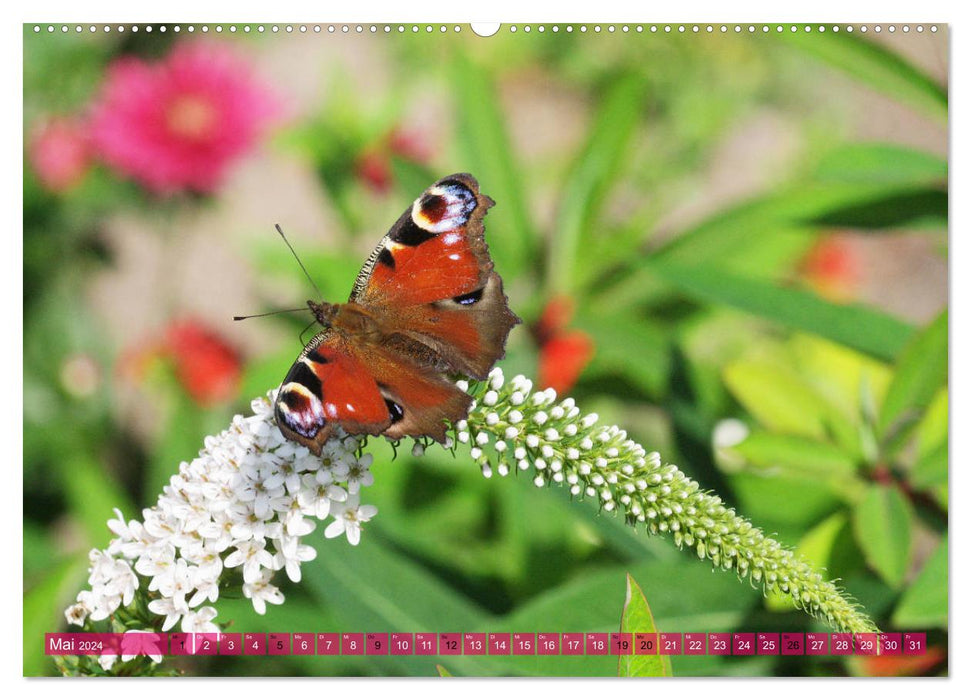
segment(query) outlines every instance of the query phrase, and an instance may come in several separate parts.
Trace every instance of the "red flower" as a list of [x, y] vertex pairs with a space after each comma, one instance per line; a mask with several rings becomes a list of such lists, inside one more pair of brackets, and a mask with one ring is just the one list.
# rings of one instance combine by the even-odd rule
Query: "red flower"
[[224, 46], [210, 43], [189, 43], [176, 46], [163, 61], [151, 64], [129, 57], [116, 60], [109, 68], [106, 81], [92, 111], [92, 139], [99, 154], [107, 164], [156, 192], [167, 193], [182, 190], [211, 191], [221, 183], [229, 166], [251, 148], [264, 131], [275, 110], [268, 92], [252, 78], [248, 67]]
[[355, 166], [357, 176], [366, 184], [378, 193], [383, 194], [389, 190], [393, 181], [391, 162], [393, 155], [414, 163], [426, 163], [431, 159], [430, 149], [417, 133], [403, 130], [395, 127], [377, 143], [362, 151], [358, 157]]
[[368, 150], [359, 155], [356, 164], [356, 174], [367, 185], [380, 194], [386, 193], [390, 187], [392, 179], [390, 159], [386, 155], [374, 150]]
[[222, 338], [198, 322], [189, 320], [172, 323], [166, 332], [166, 348], [174, 361], [177, 376], [192, 398], [200, 404], [209, 405], [232, 398], [235, 394], [240, 376], [241, 362], [238, 353]]
[[860, 282], [859, 262], [853, 250], [845, 239], [838, 235], [831, 235], [817, 241], [804, 258], [801, 267], [804, 278], [820, 295], [838, 301], [848, 299]]
[[192, 320], [172, 321], [161, 338], [152, 338], [123, 355], [119, 363], [120, 373], [138, 379], [142, 379], [159, 360], [173, 363], [177, 379], [193, 400], [202, 405], [210, 405], [231, 399], [235, 396], [241, 373], [241, 360], [237, 351], [224, 339], [198, 321]]
[[42, 186], [49, 190], [56, 192], [66, 191], [79, 183], [88, 170], [91, 160], [91, 151], [87, 135], [82, 125], [73, 119], [61, 117], [52, 119], [35, 130], [30, 140], [28, 152], [28, 158]]
[[579, 376], [592, 358], [594, 353], [594, 343], [587, 333], [579, 330], [569, 330], [565, 328], [573, 315], [574, 305], [571, 299], [562, 296], [553, 298], [546, 306], [537, 325], [534, 329], [534, 334], [540, 346], [540, 353], [538, 371], [538, 382], [540, 387], [552, 387], [559, 395], [568, 392], [576, 382]]

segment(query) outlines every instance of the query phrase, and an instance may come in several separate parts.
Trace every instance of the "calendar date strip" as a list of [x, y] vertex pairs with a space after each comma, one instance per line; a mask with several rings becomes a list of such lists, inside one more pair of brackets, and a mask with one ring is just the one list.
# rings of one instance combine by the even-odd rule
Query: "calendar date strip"
[[872, 633], [604, 633], [600, 632], [552, 633], [252, 633], [139, 633], [123, 634], [71, 633], [49, 633], [45, 635], [45, 654], [50, 655], [88, 655], [233, 656], [316, 655], [320, 656], [403, 655], [451, 656], [458, 655], [522, 656], [527, 655], [560, 656], [600, 655], [713, 655], [736, 656], [763, 655], [864, 655], [922, 655], [926, 653], [926, 632]]

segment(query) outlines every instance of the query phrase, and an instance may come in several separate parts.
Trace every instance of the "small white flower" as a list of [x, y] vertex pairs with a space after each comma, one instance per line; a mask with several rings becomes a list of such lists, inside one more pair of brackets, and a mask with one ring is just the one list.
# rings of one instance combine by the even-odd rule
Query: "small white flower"
[[284, 568], [291, 581], [299, 582], [302, 576], [300, 566], [303, 562], [315, 559], [317, 555], [315, 548], [300, 543], [299, 538], [291, 537], [277, 542], [277, 568]]
[[359, 505], [359, 494], [350, 494], [345, 503], [335, 503], [332, 508], [332, 514], [335, 520], [329, 524], [324, 533], [327, 538], [334, 538], [346, 533], [349, 544], [356, 545], [360, 542], [361, 523], [369, 521], [377, 512], [377, 508], [372, 505]]
[[278, 605], [283, 604], [285, 599], [283, 594], [277, 587], [270, 583], [270, 572], [265, 572], [260, 578], [255, 581], [244, 584], [243, 589], [244, 596], [251, 599], [254, 609], [258, 614], [263, 615], [266, 613], [266, 604], [270, 603]]
[[189, 613], [189, 608], [185, 605], [177, 606], [174, 600], [170, 598], [160, 598], [149, 602], [148, 609], [158, 615], [164, 615], [165, 619], [162, 626], [162, 631], [168, 631], [178, 622], [182, 615]]
[[84, 605], [80, 603], [75, 603], [67, 608], [65, 612], [65, 616], [68, 623], [77, 626], [82, 626], [90, 612], [90, 610]]
[[374, 484], [374, 477], [368, 468], [373, 460], [373, 456], [369, 454], [363, 456], [361, 460], [355, 462], [350, 465], [347, 476], [347, 489], [349, 494], [356, 494], [362, 486], [366, 487]]
[[209, 606], [205, 606], [196, 611], [193, 611], [185, 615], [182, 620], [182, 631], [189, 633], [217, 633], [220, 631], [218, 626], [211, 621], [217, 616], [217, 610], [213, 607]]

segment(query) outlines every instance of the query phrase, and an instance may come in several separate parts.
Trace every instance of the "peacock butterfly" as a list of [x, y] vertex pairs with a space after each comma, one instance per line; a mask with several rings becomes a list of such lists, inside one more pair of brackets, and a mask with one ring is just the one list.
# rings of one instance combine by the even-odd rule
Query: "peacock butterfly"
[[500, 276], [495, 272], [484, 237], [483, 217], [494, 201], [479, 192], [477, 180], [469, 174], [453, 174], [431, 185], [400, 217], [365, 261], [346, 304], [306, 302], [323, 329], [309, 342], [284, 379], [276, 399], [275, 418], [284, 435], [318, 454], [336, 425], [351, 434], [383, 435], [392, 438], [428, 436], [444, 443], [447, 423], [466, 417], [472, 400], [447, 375], [460, 374], [482, 380], [504, 352], [507, 335], [520, 319], [510, 311]]

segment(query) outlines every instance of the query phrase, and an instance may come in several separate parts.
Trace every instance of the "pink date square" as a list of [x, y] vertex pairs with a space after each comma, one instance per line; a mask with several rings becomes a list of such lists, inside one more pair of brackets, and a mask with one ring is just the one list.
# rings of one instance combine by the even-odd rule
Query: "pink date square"
[[586, 638], [586, 651], [587, 655], [607, 655], [609, 647], [609, 637], [607, 633], [587, 633]]
[[270, 633], [268, 636], [268, 647], [269, 655], [291, 655], [290, 637], [290, 633]]
[[712, 655], [730, 655], [732, 646], [731, 633], [708, 633], [708, 653]]
[[921, 655], [926, 653], [926, 633], [920, 633], [908, 632], [903, 634], [903, 651], [904, 655]]
[[706, 635], [703, 633], [684, 633], [684, 655], [705, 655], [706, 651]]
[[734, 633], [732, 637], [732, 655], [751, 655], [755, 654], [756, 646], [756, 637], [754, 633]]
[[337, 633], [316, 633], [317, 647], [317, 655], [338, 655], [340, 652], [340, 635]]
[[757, 633], [757, 653], [760, 655], [778, 655], [780, 652], [780, 635], [777, 633]]
[[902, 648], [903, 644], [902, 639], [903, 635], [900, 633], [881, 633], [879, 636], [879, 655], [895, 656], [902, 654]]
[[414, 653], [413, 634], [409, 633], [391, 633], [391, 640], [390, 642], [392, 655], [411, 655]]
[[222, 633], [219, 635], [218, 652], [221, 655], [241, 655], [242, 651], [242, 633]]
[[539, 655], [559, 655], [560, 651], [559, 646], [559, 639], [560, 635], [556, 633], [538, 633], [537, 638], [537, 649]]
[[315, 637], [313, 633], [293, 633], [292, 638], [292, 653], [295, 655], [314, 655], [314, 647]]
[[189, 636], [189, 646], [192, 650], [192, 653], [198, 655], [217, 655], [219, 633], [191, 633]]
[[433, 633], [420, 632], [415, 634], [415, 654], [420, 655], [436, 655], [438, 652], [438, 635]]
[[387, 655], [389, 652], [389, 637], [388, 633], [367, 633], [365, 641], [367, 655]]
[[810, 655], [829, 655], [829, 634], [823, 633], [811, 632], [806, 634], [805, 649], [805, 654]]
[[636, 655], [658, 655], [658, 635], [655, 633], [634, 633], [634, 646]]
[[782, 655], [803, 655], [805, 652], [805, 637], [803, 633], [782, 633], [781, 638], [781, 647]]
[[440, 655], [461, 655], [461, 635], [458, 633], [441, 633], [439, 636], [439, 650]]
[[532, 655], [536, 653], [535, 633], [513, 633], [512, 637], [513, 653], [517, 655]]
[[632, 653], [633, 649], [633, 633], [610, 633], [610, 644], [611, 654], [616, 655], [628, 655]]
[[267, 652], [267, 635], [263, 633], [243, 633], [243, 655], [265, 655]]
[[189, 634], [185, 633], [170, 633], [169, 638], [170, 639], [171, 655], [178, 656], [190, 655], [194, 652], [191, 651], [191, 643], [189, 640]]
[[584, 637], [583, 633], [563, 633], [562, 638], [562, 654], [567, 655], [583, 655], [584, 651]]
[[855, 648], [856, 647], [855, 653], [858, 655], [876, 655], [878, 646], [876, 633], [858, 633], [854, 635]]
[[659, 653], [663, 655], [680, 655], [682, 652], [682, 641], [680, 633], [669, 633], [663, 632], [659, 634]]
[[365, 642], [363, 633], [341, 633], [341, 655], [363, 655], [365, 652]]
[[853, 637], [852, 633], [831, 633], [830, 638], [832, 655], [851, 655], [853, 652]]
[[489, 633], [488, 639], [489, 651], [489, 655], [510, 655], [512, 646], [510, 633]]
[[464, 654], [469, 655], [486, 655], [487, 645], [486, 633], [465, 633], [463, 636], [463, 646]]

